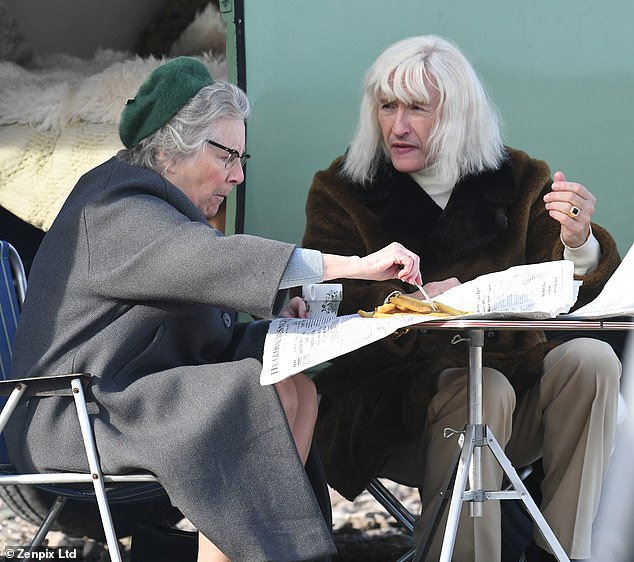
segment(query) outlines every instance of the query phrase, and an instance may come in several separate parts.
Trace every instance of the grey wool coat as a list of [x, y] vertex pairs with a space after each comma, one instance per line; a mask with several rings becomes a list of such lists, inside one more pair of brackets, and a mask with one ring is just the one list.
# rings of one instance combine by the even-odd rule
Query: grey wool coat
[[[316, 173], [306, 203], [307, 225], [302, 246], [340, 255], [365, 255], [397, 240], [420, 256], [423, 279], [427, 282], [456, 277], [463, 283], [481, 275], [519, 265], [563, 259], [559, 225], [544, 208], [543, 196], [550, 188], [552, 181], [548, 165], [512, 148], [500, 168], [465, 177], [454, 189], [444, 211], [408, 176], [384, 162], [374, 182], [366, 186], [350, 183], [340, 172], [341, 158], [334, 161], [328, 169]], [[421, 434], [428, 405], [437, 388], [437, 378], [444, 368], [466, 367], [468, 356], [465, 343], [452, 345], [453, 331], [415, 331], [387, 338], [334, 360], [331, 366], [320, 372], [315, 382], [322, 397], [316, 429], [316, 441], [329, 484], [351, 500], [380, 472], [389, 455]], [[486, 333], [482, 364], [499, 370], [508, 377], [518, 397], [537, 381], [541, 373], [544, 355], [557, 343], [546, 340], [543, 332], [498, 331]], [[360, 309], [372, 311], [393, 289], [409, 293], [416, 289], [396, 281], [381, 282], [342, 280], [344, 288], [339, 314], [354, 314]], [[621, 261], [614, 241], [606, 230], [593, 223], [593, 232], [601, 247], [601, 260], [595, 271], [580, 278], [583, 282], [576, 307], [593, 300]]]
[[[252, 339], [249, 330], [238, 337], [234, 331], [233, 311], [243, 311], [260, 318], [270, 318], [277, 302], [279, 284], [294, 245], [246, 235], [221, 236], [180, 190], [156, 173], [112, 159], [82, 176], [41, 244], [30, 273], [28, 292], [15, 343], [12, 374], [17, 377], [72, 372], [90, 372], [94, 379], [88, 391], [89, 408], [104, 471], [112, 473], [146, 470], [158, 475], [174, 506], [235, 562], [311, 560], [334, 552], [334, 545], [297, 452], [274, 387], [259, 385], [264, 327], [260, 321], [251, 325], [259, 335]], [[87, 470], [73, 405], [58, 398], [30, 399], [7, 432], [12, 461], [22, 470]]]

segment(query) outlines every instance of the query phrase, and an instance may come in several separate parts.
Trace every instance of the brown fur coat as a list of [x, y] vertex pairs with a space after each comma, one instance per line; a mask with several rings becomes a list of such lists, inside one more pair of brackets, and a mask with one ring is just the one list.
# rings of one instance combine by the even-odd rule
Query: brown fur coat
[[[340, 159], [315, 175], [306, 204], [307, 224], [302, 246], [333, 254], [366, 255], [396, 240], [419, 254], [425, 283], [455, 277], [462, 282], [513, 266], [562, 259], [563, 255], [559, 224], [548, 215], [542, 199], [552, 182], [548, 165], [520, 151], [508, 149], [509, 158], [496, 170], [467, 177], [457, 184], [444, 211], [406, 174], [399, 173], [389, 164], [382, 166], [376, 180], [369, 186], [354, 185], [339, 175]], [[467, 365], [467, 344], [450, 344], [454, 331], [411, 331], [403, 336], [388, 338], [339, 358], [315, 378], [322, 398], [316, 432], [316, 439], [330, 485], [352, 500], [380, 470], [390, 453], [422, 431], [426, 409], [436, 389], [437, 376], [444, 368]], [[541, 374], [543, 357], [555, 344], [546, 340], [542, 332], [495, 331], [486, 333], [482, 364], [504, 372], [520, 396]], [[341, 280], [345, 288], [339, 314], [355, 313], [358, 309], [372, 310], [394, 289], [409, 293], [416, 290], [397, 281], [380, 282]], [[602, 259], [596, 271], [584, 277], [577, 307], [593, 299], [621, 261], [614, 241], [606, 230], [593, 223], [593, 233], [601, 244]]]

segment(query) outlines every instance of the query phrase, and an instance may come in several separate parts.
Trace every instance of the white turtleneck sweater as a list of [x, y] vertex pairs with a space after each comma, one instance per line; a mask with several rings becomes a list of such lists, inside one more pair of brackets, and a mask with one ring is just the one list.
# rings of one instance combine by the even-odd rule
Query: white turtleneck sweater
[[[599, 242], [590, 229], [590, 235], [586, 241], [582, 246], [575, 248], [571, 248], [564, 244], [564, 259], [573, 261], [575, 275], [585, 275], [590, 273], [595, 270], [601, 258], [601, 254]], [[438, 182], [434, 173], [434, 166], [417, 171], [409, 174], [414, 180], [440, 208], [444, 210], [448, 202], [453, 190], [453, 186]]]

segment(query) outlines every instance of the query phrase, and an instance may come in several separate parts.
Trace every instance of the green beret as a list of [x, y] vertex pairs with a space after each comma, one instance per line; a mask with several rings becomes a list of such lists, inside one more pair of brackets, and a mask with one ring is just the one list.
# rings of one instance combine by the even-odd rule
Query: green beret
[[184, 107], [203, 87], [213, 84], [213, 80], [206, 66], [199, 59], [183, 56], [171, 60], [156, 68], [140, 87], [135, 97], [128, 100], [122, 113], [119, 128], [119, 136], [125, 147], [130, 148], [162, 127], [170, 121], [178, 111]]

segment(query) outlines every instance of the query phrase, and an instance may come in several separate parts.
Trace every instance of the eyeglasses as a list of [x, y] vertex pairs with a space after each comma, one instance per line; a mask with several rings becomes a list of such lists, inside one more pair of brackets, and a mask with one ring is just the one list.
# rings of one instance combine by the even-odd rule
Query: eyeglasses
[[241, 155], [237, 150], [227, 147], [221, 144], [211, 140], [207, 140], [206, 142], [228, 153], [228, 157], [224, 158], [225, 165], [225, 169], [229, 169], [239, 160], [241, 167], [244, 167], [247, 161], [252, 155], [245, 153]]

